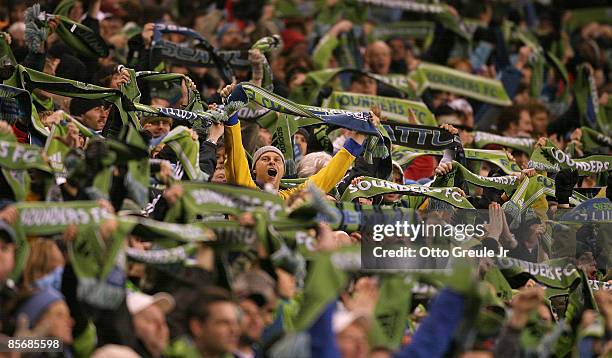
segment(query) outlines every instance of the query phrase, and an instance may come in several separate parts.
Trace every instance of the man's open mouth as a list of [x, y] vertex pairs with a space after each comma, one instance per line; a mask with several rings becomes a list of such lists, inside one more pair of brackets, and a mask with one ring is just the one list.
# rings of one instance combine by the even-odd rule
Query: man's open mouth
[[273, 168], [269, 168], [267, 172], [267, 174], [271, 177], [276, 177], [277, 173], [278, 174], [277, 170]]

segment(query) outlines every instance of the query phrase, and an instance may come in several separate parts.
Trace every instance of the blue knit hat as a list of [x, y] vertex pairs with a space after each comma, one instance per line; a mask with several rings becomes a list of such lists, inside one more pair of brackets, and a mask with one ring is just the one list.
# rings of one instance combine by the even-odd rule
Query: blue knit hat
[[29, 321], [29, 327], [31, 328], [35, 326], [49, 306], [57, 301], [64, 300], [64, 296], [57, 290], [51, 287], [35, 292], [24, 304], [22, 304], [18, 311], [18, 316], [21, 314], [25, 314]]

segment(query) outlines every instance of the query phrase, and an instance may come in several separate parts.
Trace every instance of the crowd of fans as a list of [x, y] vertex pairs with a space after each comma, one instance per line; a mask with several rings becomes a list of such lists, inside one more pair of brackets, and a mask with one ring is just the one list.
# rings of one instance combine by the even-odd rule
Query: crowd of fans
[[[606, 1], [525, 0], [521, 1], [259, 0], [5, 0], [0, 7], [0, 349], [13, 339], [58, 338], [64, 343], [61, 352], [0, 352], [1, 357], [72, 357], [600, 357], [612, 355], [612, 191], [609, 187], [612, 140], [612, 9]], [[421, 236], [409, 243], [392, 236], [393, 244], [448, 247], [507, 252], [507, 260], [488, 257], [434, 260], [412, 272], [360, 265], [359, 247], [371, 245], [372, 225], [391, 222], [392, 216], [430, 224], [484, 223], [484, 234]], [[339, 257], [357, 258], [357, 264], [341, 263]]]

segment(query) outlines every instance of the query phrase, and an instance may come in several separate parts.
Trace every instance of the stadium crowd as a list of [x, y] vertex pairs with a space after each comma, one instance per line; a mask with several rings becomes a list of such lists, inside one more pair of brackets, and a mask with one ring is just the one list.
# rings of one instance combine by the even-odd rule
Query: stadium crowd
[[[610, 357], [612, 353], [612, 141], [612, 8], [608, 1], [526, 0], [434, 0], [3, 0], [0, 9], [0, 357], [356, 357]], [[372, 260], [371, 247], [382, 244], [507, 253], [505, 257]], [[374, 225], [399, 222], [455, 228], [408, 238], [392, 233], [382, 240], [371, 238]], [[19, 352], [14, 343], [50, 337], [61, 340], [61, 350]], [[485, 227], [480, 234], [465, 229], [469, 224]]]

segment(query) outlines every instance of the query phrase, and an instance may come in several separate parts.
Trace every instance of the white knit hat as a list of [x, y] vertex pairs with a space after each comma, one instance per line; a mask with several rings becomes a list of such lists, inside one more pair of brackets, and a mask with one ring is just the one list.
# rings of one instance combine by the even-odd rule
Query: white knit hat
[[255, 152], [253, 156], [253, 160], [251, 166], [251, 170], [253, 170], [254, 169], [257, 162], [263, 154], [267, 153], [268, 152], [273, 152], [279, 155], [283, 160], [283, 165], [285, 160], [283, 153], [277, 148], [273, 146], [265, 146], [260, 148]]

